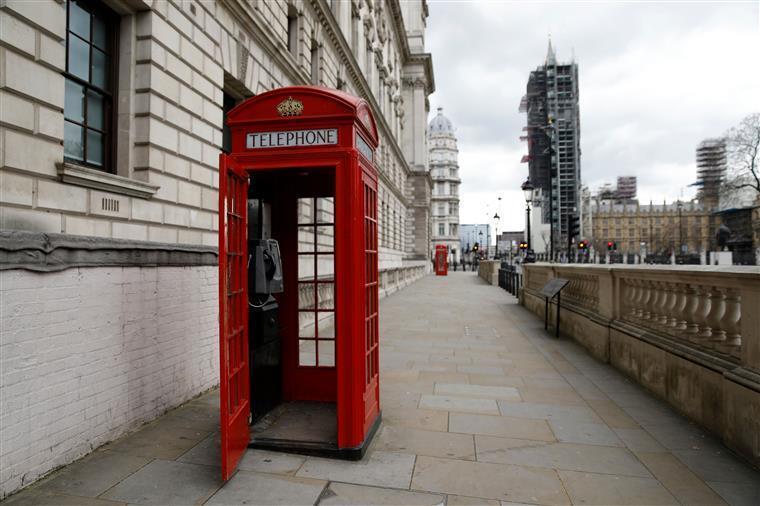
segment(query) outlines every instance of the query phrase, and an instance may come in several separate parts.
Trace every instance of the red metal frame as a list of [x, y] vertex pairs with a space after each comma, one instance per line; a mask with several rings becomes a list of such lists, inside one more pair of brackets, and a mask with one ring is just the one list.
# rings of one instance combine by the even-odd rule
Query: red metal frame
[[[228, 113], [227, 122], [231, 130], [232, 152], [220, 158], [220, 328], [223, 479], [229, 477], [249, 438], [248, 425], [241, 426], [238, 418], [229, 416], [223, 409], [235, 399], [230, 380], [231, 365], [228, 342], [236, 328], [227, 323], [241, 321], [247, 329], [247, 307], [243, 311], [230, 300], [227, 273], [232, 253], [225, 241], [227, 236], [236, 237], [235, 225], [225, 215], [235, 178], [271, 181], [272, 195], [272, 236], [283, 238], [280, 244], [283, 260], [284, 293], [278, 295], [283, 345], [283, 395], [286, 400], [336, 401], [338, 449], [360, 448], [380, 415], [378, 366], [377, 173], [373, 161], [367, 158], [377, 147], [377, 129], [370, 109], [366, 101], [338, 91], [317, 87], [291, 87], [270, 91], [247, 100]], [[295, 230], [297, 197], [334, 196], [334, 249], [335, 367], [298, 367], [298, 314], [297, 237]], [[337, 128], [337, 145], [249, 149], [245, 146], [248, 133], [317, 129]], [[245, 280], [248, 274], [244, 264], [233, 264], [229, 277]], [[293, 115], [281, 116], [277, 107], [284, 103], [301, 103], [301, 110], [291, 109]], [[242, 321], [229, 314], [236, 309], [246, 314]], [[247, 375], [248, 361], [246, 340], [245, 369]], [[250, 396], [246, 376], [246, 395]], [[243, 235], [247, 229], [243, 220]]]
[[247, 250], [246, 231], [248, 178], [228, 166], [226, 155], [220, 154], [219, 242], [220, 360], [221, 435], [222, 475], [225, 480], [229, 478], [246, 449], [249, 441], [248, 423], [250, 411], [248, 341], [248, 312], [247, 279], [240, 274], [246, 272]]
[[436, 275], [442, 276], [446, 276], [448, 272], [448, 250], [447, 246], [438, 244], [440, 245], [436, 245], [434, 258], [435, 262], [435, 269]]

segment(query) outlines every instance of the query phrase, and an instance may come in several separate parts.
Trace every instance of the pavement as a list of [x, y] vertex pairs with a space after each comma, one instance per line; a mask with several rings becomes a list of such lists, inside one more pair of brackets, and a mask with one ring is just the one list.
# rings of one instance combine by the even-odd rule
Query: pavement
[[594, 359], [572, 341], [555, 339], [543, 330], [543, 322], [516, 304], [516, 300], [503, 290], [487, 285], [473, 273], [452, 272], [446, 277], [429, 276], [381, 301], [381, 403], [384, 421], [366, 457], [358, 463], [248, 449], [235, 475], [225, 484], [220, 481], [218, 438], [218, 391], [209, 392], [123, 438], [105, 446], [8, 499], [5, 504], [69, 504], [86, 505], [147, 504], [384, 504], [423, 505], [602, 504], [606, 505], [703, 504], [760, 505], [760, 474], [734, 455], [716, 439], [610, 367]]

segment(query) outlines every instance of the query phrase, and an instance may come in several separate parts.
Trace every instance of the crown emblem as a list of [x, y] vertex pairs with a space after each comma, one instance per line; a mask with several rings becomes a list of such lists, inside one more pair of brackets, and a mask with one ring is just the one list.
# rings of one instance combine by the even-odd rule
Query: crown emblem
[[276, 106], [276, 108], [280, 116], [294, 116], [301, 115], [303, 111], [303, 104], [301, 101], [293, 99], [292, 97], [288, 97]]

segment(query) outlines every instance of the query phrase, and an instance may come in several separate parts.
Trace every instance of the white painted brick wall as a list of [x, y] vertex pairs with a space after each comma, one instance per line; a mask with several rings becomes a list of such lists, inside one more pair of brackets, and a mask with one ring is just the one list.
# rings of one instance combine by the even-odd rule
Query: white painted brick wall
[[85, 268], [42, 274], [18, 270], [0, 272], [0, 499], [58, 467], [68, 463], [196, 395], [218, 384], [217, 267], [117, 268]]

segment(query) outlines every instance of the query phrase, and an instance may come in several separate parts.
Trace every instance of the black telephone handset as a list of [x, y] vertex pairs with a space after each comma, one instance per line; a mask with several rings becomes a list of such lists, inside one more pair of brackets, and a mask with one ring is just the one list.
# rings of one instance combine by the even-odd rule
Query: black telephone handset
[[264, 250], [263, 253], [264, 267], [265, 275], [268, 281], [271, 281], [274, 277], [276, 273], [276, 264], [274, 258], [268, 250]]

